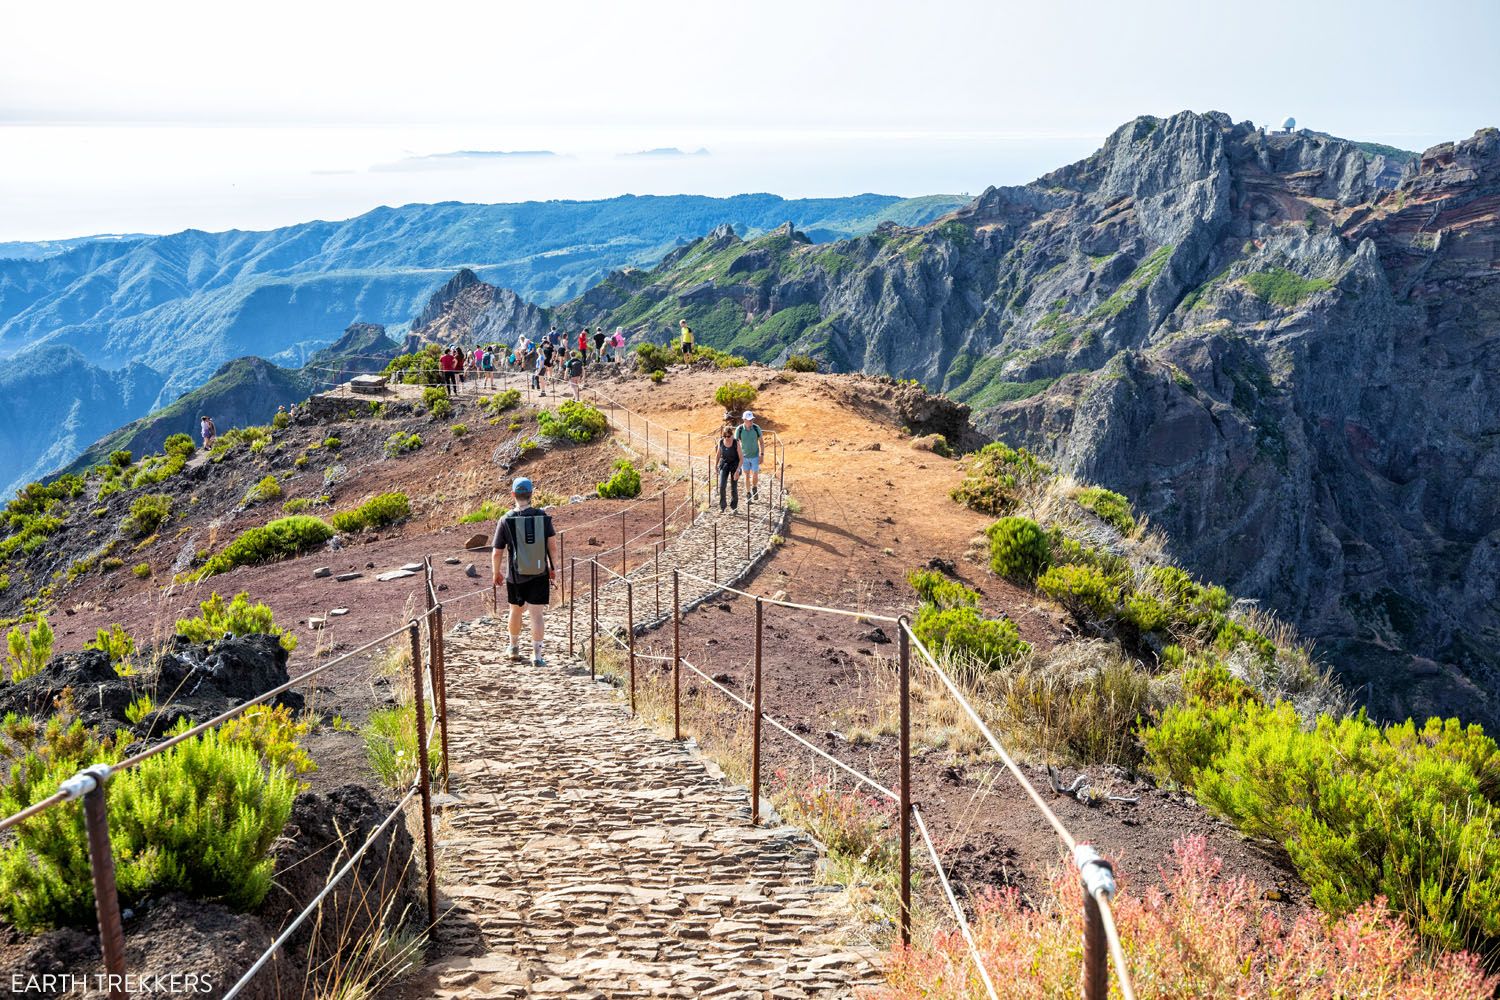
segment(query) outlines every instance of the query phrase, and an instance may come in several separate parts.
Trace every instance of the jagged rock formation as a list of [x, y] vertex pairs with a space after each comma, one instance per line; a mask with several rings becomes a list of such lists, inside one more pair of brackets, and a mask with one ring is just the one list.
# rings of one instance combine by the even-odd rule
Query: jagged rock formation
[[461, 341], [468, 344], [491, 342], [510, 342], [521, 332], [533, 335], [546, 330], [546, 315], [543, 309], [524, 300], [513, 291], [485, 283], [470, 269], [464, 268], [435, 293], [411, 326], [405, 349], [411, 351], [424, 342], [446, 344]]
[[1122, 491], [1172, 538], [1177, 555], [1201, 573], [1270, 604], [1320, 638], [1380, 715], [1444, 712], [1500, 723], [1500, 353], [1500, 134], [1491, 128], [1402, 165], [1397, 154], [1314, 133], [1270, 134], [1215, 112], [1139, 118], [1118, 129], [1094, 155], [1021, 187], [993, 188], [949, 217], [919, 229], [884, 224], [868, 236], [829, 245], [807, 245], [789, 225], [748, 242], [723, 228], [671, 254], [653, 271], [623, 271], [547, 317], [566, 326], [622, 325], [637, 339], [664, 341], [687, 316], [702, 342], [776, 364], [794, 351], [812, 353], [833, 369], [919, 379], [972, 405], [983, 429], [1046, 453], [1066, 470]]

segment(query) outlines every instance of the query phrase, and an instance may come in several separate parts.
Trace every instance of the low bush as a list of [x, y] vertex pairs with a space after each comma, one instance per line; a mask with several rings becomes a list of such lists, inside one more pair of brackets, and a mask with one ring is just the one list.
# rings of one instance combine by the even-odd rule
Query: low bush
[[246, 592], [237, 593], [228, 604], [216, 591], [206, 600], [200, 603], [200, 614], [194, 618], [177, 619], [174, 633], [198, 644], [217, 641], [227, 634], [237, 635], [263, 634], [280, 637], [282, 647], [290, 652], [296, 648], [298, 638], [275, 624], [272, 610], [265, 604], [251, 604]]
[[653, 371], [650, 375], [650, 381], [654, 384], [663, 384], [665, 377], [665, 371]]
[[989, 545], [991, 570], [997, 574], [1022, 583], [1031, 583], [1050, 566], [1052, 558], [1049, 537], [1036, 522], [1024, 517], [1009, 516], [998, 519], [985, 530]]
[[[1210, 854], [1201, 836], [1175, 842], [1175, 865], [1163, 874], [1166, 886], [1137, 893], [1124, 885], [1112, 907], [1138, 997], [1144, 1000], [1186, 1000], [1201, 997], [1233, 997], [1245, 1000], [1344, 1000], [1351, 997], [1474, 1000], [1490, 997], [1500, 981], [1486, 976], [1474, 955], [1429, 955], [1404, 923], [1369, 903], [1333, 920], [1304, 910], [1287, 925], [1262, 888], [1246, 879], [1224, 876], [1221, 860]], [[1007, 997], [1032, 998], [1075, 996], [1082, 972], [1082, 895], [1076, 871], [1057, 869], [1035, 899], [1011, 887], [977, 897], [971, 931], [988, 974]], [[929, 944], [894, 951], [887, 969], [888, 1000], [963, 1000], [984, 994], [973, 973], [968, 946], [958, 933], [938, 933]]]
[[818, 371], [818, 365], [815, 359], [805, 354], [791, 354], [786, 361], [783, 367], [789, 371], [808, 373]]
[[1290, 703], [1265, 704], [1218, 667], [1190, 669], [1185, 703], [1165, 710], [1158, 724], [1141, 732], [1150, 768], [1159, 776], [1187, 787], [1209, 809], [1235, 823], [1244, 833], [1284, 844], [1315, 905], [1330, 913], [1343, 914], [1383, 896], [1425, 940], [1445, 948], [1488, 946], [1500, 936], [1500, 749], [1477, 725], [1464, 726], [1454, 719], [1379, 726], [1361, 715], [1340, 719], [1321, 715], [1310, 731]]
[[384, 445], [384, 453], [387, 458], [393, 458], [420, 449], [422, 445], [422, 440], [420, 436], [414, 433], [409, 434], [398, 431], [388, 437]]
[[1038, 591], [1060, 604], [1082, 624], [1111, 623], [1115, 617], [1121, 597], [1120, 589], [1098, 568], [1086, 565], [1065, 564], [1051, 567], [1035, 578]]
[[155, 710], [156, 706], [149, 694], [142, 694], [131, 701], [124, 709], [125, 720], [131, 724], [138, 724]]
[[63, 521], [58, 517], [50, 515], [29, 515], [22, 517], [12, 516], [10, 523], [12, 527], [12, 533], [0, 541], [0, 561], [11, 558], [16, 552], [31, 554], [44, 546], [48, 538], [62, 527]]
[[[148, 759], [112, 778], [108, 803], [110, 832], [115, 853], [117, 886], [122, 906], [136, 906], [146, 897], [178, 892], [245, 910], [257, 906], [270, 888], [273, 866], [270, 850], [290, 815], [297, 784], [292, 773], [263, 759], [252, 745], [218, 731], [209, 731]], [[92, 926], [94, 906], [84, 827], [77, 809], [51, 809], [16, 827], [0, 851], [0, 915], [20, 931], [37, 932], [56, 926]], [[2, 724], [7, 758], [17, 761], [0, 787], [0, 811], [8, 814], [54, 791], [60, 782], [90, 763], [114, 763], [123, 756], [126, 743], [100, 739], [78, 721], [56, 716], [44, 723], [11, 715]]]
[[274, 430], [284, 430], [290, 425], [290, 415], [284, 410], [279, 410], [272, 416], [271, 425]]
[[139, 579], [145, 579], [151, 576], [152, 570], [149, 563], [143, 562], [132, 567], [132, 575]]
[[959, 607], [977, 608], [979, 604], [979, 593], [935, 570], [916, 569], [908, 572], [907, 579], [921, 602], [933, 605], [940, 609]]
[[51, 658], [54, 640], [54, 633], [45, 616], [39, 616], [29, 629], [22, 625], [17, 625], [9, 629], [6, 638], [7, 653], [5, 665], [9, 678], [12, 682], [19, 682], [41, 670]]
[[423, 405], [434, 418], [441, 418], [449, 416], [452, 411], [452, 405], [449, 397], [445, 389], [437, 387], [428, 387], [423, 390]]
[[479, 508], [463, 515], [458, 519], [458, 523], [463, 524], [488, 522], [497, 520], [508, 512], [508, 508], [487, 500], [482, 503]]
[[639, 496], [641, 489], [641, 476], [628, 459], [620, 459], [613, 464], [614, 473], [609, 480], [597, 484], [598, 497], [612, 499], [632, 499]]
[[[415, 706], [407, 705], [378, 709], [371, 713], [369, 721], [361, 731], [368, 761], [379, 779], [389, 788], [403, 790], [410, 786], [417, 776], [419, 764]], [[441, 749], [438, 741], [432, 740], [428, 748], [429, 771], [435, 773], [441, 766]], [[432, 721], [432, 707], [426, 705], [427, 725]]]
[[339, 450], [342, 446], [342, 439], [336, 436], [328, 436], [321, 443], [323, 448], [330, 450]]
[[311, 499], [304, 497], [298, 497], [287, 500], [283, 505], [282, 508], [285, 513], [292, 514], [300, 513], [311, 506]]
[[461, 438], [465, 436], [469, 433], [469, 428], [467, 424], [463, 423], [455, 423], [450, 426], [450, 431], [455, 438]]
[[155, 493], [138, 496], [132, 502], [129, 514], [121, 523], [121, 531], [129, 537], [140, 539], [152, 535], [170, 515], [172, 499], [168, 494]]
[[404, 492], [390, 492], [373, 497], [354, 510], [334, 514], [332, 520], [334, 528], [341, 532], [355, 532], [368, 528], [379, 528], [398, 523], [410, 517], [411, 511], [409, 499]]
[[1005, 727], [1026, 746], [1051, 758], [1080, 766], [1111, 765], [1133, 768], [1140, 764], [1142, 751], [1134, 732], [1142, 717], [1151, 713], [1150, 676], [1111, 644], [1083, 641], [1060, 647], [1049, 661], [1008, 673], [1001, 678], [995, 702], [1009, 721]]
[[202, 573], [205, 577], [224, 572], [239, 566], [257, 565], [297, 556], [316, 548], [333, 536], [333, 529], [320, 518], [304, 515], [293, 515], [274, 520], [262, 527], [250, 528], [243, 532], [219, 554], [212, 557], [205, 564]]
[[117, 469], [124, 469], [129, 467], [133, 462], [133, 454], [130, 450], [120, 449], [111, 452], [109, 456], [109, 464]]
[[440, 363], [441, 347], [437, 345], [425, 345], [422, 349], [413, 353], [399, 356], [388, 363], [383, 372], [390, 376], [401, 375], [400, 380], [407, 384], [435, 385], [442, 381]]
[[750, 408], [758, 397], [758, 392], [750, 383], [743, 381], [726, 382], [715, 390], [714, 401], [736, 420], [745, 409]]
[[995, 516], [1008, 515], [1034, 496], [1052, 472], [1051, 468], [1024, 448], [1013, 449], [1001, 442], [995, 442], [983, 447], [966, 461], [964, 478], [951, 495], [953, 500], [976, 511]]
[[666, 347], [650, 343], [640, 343], [635, 347], [636, 368], [643, 373], [664, 372], [669, 366], [678, 362], [680, 358]]
[[1086, 487], [1078, 491], [1074, 497], [1080, 506], [1092, 512], [1102, 520], [1123, 534], [1128, 535], [1135, 531], [1136, 522], [1128, 500], [1121, 494], [1099, 487]]
[[557, 410], [541, 410], [537, 416], [539, 430], [543, 435], [555, 439], [564, 439], [579, 443], [587, 443], [605, 433], [609, 427], [607, 417], [599, 410], [590, 404], [577, 400], [569, 400], [562, 403]]
[[519, 389], [507, 389], [483, 398], [479, 402], [481, 407], [493, 416], [497, 416], [516, 407], [520, 404], [522, 395]]
[[245, 504], [250, 505], [273, 501], [279, 499], [283, 496], [283, 490], [275, 475], [267, 475], [248, 491], [244, 499]]
[[913, 633], [934, 653], [943, 650], [967, 660], [985, 669], [997, 669], [1028, 653], [1031, 647], [1021, 639], [1014, 623], [1006, 619], [985, 619], [976, 608], [969, 606], [942, 608], [925, 603], [919, 609], [912, 626]]

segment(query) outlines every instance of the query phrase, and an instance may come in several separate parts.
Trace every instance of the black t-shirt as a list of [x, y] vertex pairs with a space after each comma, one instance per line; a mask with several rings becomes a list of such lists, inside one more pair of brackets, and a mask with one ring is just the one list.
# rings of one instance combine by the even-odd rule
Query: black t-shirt
[[510, 521], [517, 516], [541, 516], [544, 521], [544, 539], [554, 537], [556, 533], [551, 517], [543, 511], [534, 507], [525, 507], [509, 512], [497, 521], [492, 538], [492, 548], [511, 550], [514, 528]]
[[551, 365], [555, 349], [554, 345], [549, 341], [543, 344], [542, 351], [545, 363]]
[[601, 332], [593, 334], [593, 338], [596, 348], [597, 349], [602, 349], [602, 346], [605, 340], [605, 334]]
[[569, 360], [567, 367], [569, 377], [580, 377], [583, 372], [584, 364], [581, 358], [576, 357]]
[[717, 441], [717, 451], [718, 467], [723, 468], [737, 469], [741, 461], [737, 444], [732, 438], [727, 447], [722, 437]]

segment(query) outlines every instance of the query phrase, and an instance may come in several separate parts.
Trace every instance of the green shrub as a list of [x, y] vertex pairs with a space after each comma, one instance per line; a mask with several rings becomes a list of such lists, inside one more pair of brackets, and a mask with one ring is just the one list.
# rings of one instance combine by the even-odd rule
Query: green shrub
[[1323, 715], [1309, 731], [1288, 702], [1266, 705], [1252, 698], [1227, 699], [1236, 692], [1220, 679], [1198, 678], [1197, 685], [1212, 692], [1218, 702], [1194, 694], [1185, 704], [1168, 709], [1157, 725], [1142, 732], [1150, 769], [1189, 788], [1201, 802], [1251, 836], [1271, 838], [1284, 844], [1315, 905], [1337, 916], [1379, 896], [1411, 921], [1422, 938], [1443, 948], [1483, 947], [1500, 936], [1500, 750], [1476, 725], [1465, 727], [1455, 719], [1378, 726], [1361, 715], [1337, 720]]
[[239, 566], [257, 565], [297, 556], [316, 548], [333, 536], [333, 529], [320, 518], [304, 515], [294, 515], [270, 521], [266, 526], [246, 529], [219, 554], [209, 559], [203, 570], [203, 576], [211, 576]]
[[806, 354], [791, 354], [783, 365], [786, 370], [797, 372], [815, 372], [819, 369], [816, 360]]
[[964, 478], [951, 495], [953, 500], [978, 512], [998, 516], [1010, 514], [1052, 474], [1051, 468], [1024, 448], [1013, 449], [1003, 443], [995, 442], [983, 447], [966, 461]]
[[434, 385], [442, 381], [440, 363], [441, 347], [437, 345], [426, 345], [417, 352], [400, 356], [390, 361], [384, 370], [384, 374], [391, 375], [401, 373], [406, 384]]
[[12, 515], [11, 524], [13, 533], [0, 541], [0, 560], [8, 559], [18, 551], [29, 555], [45, 545], [48, 538], [62, 527], [63, 522], [59, 517], [48, 515], [28, 515], [20, 518]]
[[669, 366], [678, 362], [679, 356], [671, 352], [669, 348], [650, 343], [639, 343], [635, 349], [636, 365], [639, 371], [646, 373], [664, 372]]
[[614, 464], [614, 473], [608, 481], [597, 484], [598, 497], [613, 499], [632, 499], [640, 495], [641, 489], [641, 477], [630, 461], [626, 459], [619, 459]]
[[1082, 565], [1058, 565], [1050, 568], [1037, 577], [1036, 586], [1041, 593], [1060, 604], [1082, 623], [1111, 621], [1115, 615], [1121, 599], [1120, 589], [1097, 567]]
[[537, 416], [539, 430], [543, 435], [555, 439], [565, 439], [580, 443], [590, 442], [608, 430], [607, 416], [590, 404], [576, 400], [569, 400], [562, 403], [556, 411], [542, 410]]
[[[405, 790], [418, 775], [418, 746], [415, 722], [416, 714], [414, 706], [408, 705], [379, 709], [372, 712], [368, 723], [361, 731], [369, 763], [381, 781], [392, 789]], [[441, 750], [438, 740], [432, 740], [428, 748], [429, 771], [435, 773], [441, 766]], [[427, 704], [426, 710], [428, 725], [432, 717], [432, 708]]]
[[415, 433], [409, 434], [398, 431], [388, 437], [384, 445], [384, 453], [387, 458], [393, 458], [420, 449], [422, 442], [421, 437]]
[[272, 416], [271, 425], [274, 430], [284, 430], [289, 426], [290, 420], [290, 415], [284, 410], [280, 410]]
[[[117, 774], [109, 783], [108, 816], [121, 905], [134, 907], [147, 897], [178, 891], [197, 898], [220, 900], [237, 909], [252, 909], [262, 901], [271, 884], [273, 865], [270, 850], [289, 817], [298, 782], [285, 769], [269, 765], [247, 744], [211, 730]], [[0, 915], [19, 930], [32, 933], [58, 926], [90, 926], [94, 918], [92, 883], [80, 809], [51, 809], [18, 826], [0, 852]], [[126, 744], [100, 739], [79, 722], [55, 717], [44, 725], [12, 715], [5, 720], [6, 756], [17, 761], [0, 790], [0, 809], [8, 814], [50, 793], [64, 780], [88, 764], [118, 762]]]
[[486, 500], [476, 510], [463, 515], [458, 519], [458, 523], [463, 524], [488, 522], [497, 520], [508, 512], [508, 508], [500, 506], [494, 502]]
[[138, 724], [155, 710], [156, 706], [149, 694], [142, 694], [127, 704], [124, 713], [127, 723]]
[[450, 426], [450, 432], [457, 438], [461, 438], [467, 435], [469, 431], [467, 424], [461, 423], [456, 423]]
[[986, 529], [990, 552], [990, 568], [999, 575], [1024, 583], [1030, 583], [1051, 565], [1051, 547], [1047, 535], [1036, 522], [1024, 517], [1008, 516], [997, 520]]
[[1029, 652], [1030, 645], [1021, 640], [1015, 624], [1007, 619], [985, 619], [974, 607], [962, 606], [944, 608], [926, 603], [920, 607], [912, 626], [913, 633], [932, 651], [944, 650], [951, 654], [956, 654], [986, 669], [997, 669]]
[[109, 464], [116, 469], [124, 469], [129, 467], [133, 461], [133, 454], [130, 450], [120, 449], [111, 452], [109, 456]]
[[385, 527], [407, 519], [412, 514], [407, 494], [400, 492], [392, 492], [375, 496], [352, 511], [336, 513], [333, 517], [333, 527], [342, 532], [354, 532], [369, 528]]
[[244, 501], [247, 505], [251, 505], [280, 499], [283, 495], [282, 487], [274, 475], [267, 475], [246, 493]]
[[1273, 268], [1267, 271], [1248, 274], [1243, 279], [1255, 295], [1265, 302], [1284, 308], [1295, 307], [1312, 294], [1332, 288], [1333, 282], [1323, 278], [1308, 279], [1282, 268]]
[[108, 629], [97, 629], [95, 639], [86, 641], [82, 647], [86, 650], [98, 650], [104, 652], [112, 663], [120, 662], [126, 659], [135, 652], [135, 641], [119, 624], [114, 624]]
[[342, 446], [342, 439], [336, 436], [327, 436], [322, 443], [322, 447], [331, 450], [339, 450]]
[[305, 468], [309, 463], [309, 456], [305, 453], [300, 455], [294, 460], [293, 464], [295, 468], [300, 469]]
[[935, 570], [915, 569], [908, 572], [907, 579], [921, 601], [935, 606], [940, 609], [959, 607], [977, 608], [979, 604], [979, 593]]
[[311, 499], [303, 497], [298, 497], [287, 500], [284, 504], [282, 509], [285, 513], [292, 514], [300, 513], [311, 506]]
[[451, 400], [446, 390], [441, 387], [428, 387], [423, 389], [422, 400], [424, 408], [436, 416], [444, 416], [451, 411]]
[[11, 682], [19, 682], [33, 675], [45, 667], [52, 654], [54, 634], [45, 616], [38, 616], [32, 627], [23, 632], [24, 625], [16, 625], [7, 632], [7, 651], [6, 666]]
[[653, 384], [661, 384], [664, 380], [666, 374], [662, 371], [653, 371], [650, 376], [650, 379]]
[[131, 573], [138, 579], [145, 579], [151, 576], [152, 570], [150, 564], [146, 562], [142, 562], [132, 567]]
[[100, 561], [100, 567], [102, 572], [110, 572], [122, 568], [124, 564], [123, 558], [115, 557], [106, 557]]
[[143, 538], [154, 534], [160, 526], [170, 515], [172, 499], [168, 494], [155, 493], [138, 496], [132, 502], [129, 515], [121, 522], [121, 531], [131, 538]]
[[1150, 709], [1150, 676], [1122, 656], [1082, 669], [1061, 671], [1044, 667], [1017, 671], [1002, 678], [998, 702], [1012, 729], [1021, 734], [1025, 744], [1052, 757], [1059, 757], [1081, 766], [1108, 764], [1134, 768], [1141, 762], [1141, 747], [1132, 730]]
[[1088, 487], [1078, 491], [1074, 498], [1081, 506], [1094, 513], [1102, 520], [1123, 534], [1130, 535], [1135, 529], [1136, 523], [1128, 500], [1121, 494], [1099, 487]]
[[715, 391], [714, 400], [736, 419], [746, 409], [751, 407], [758, 396], [758, 392], [750, 383], [742, 381], [724, 383]]
[[493, 416], [497, 416], [501, 413], [513, 409], [521, 403], [521, 390], [513, 389], [508, 389], [483, 398], [479, 402], [481, 407]]
[[227, 605], [223, 598], [214, 591], [208, 599], [200, 603], [200, 614], [193, 618], [177, 619], [174, 633], [198, 644], [220, 640], [225, 634], [239, 635], [262, 634], [280, 637], [282, 647], [290, 652], [296, 648], [298, 638], [275, 624], [272, 610], [265, 604], [250, 604], [247, 592], [237, 593]]

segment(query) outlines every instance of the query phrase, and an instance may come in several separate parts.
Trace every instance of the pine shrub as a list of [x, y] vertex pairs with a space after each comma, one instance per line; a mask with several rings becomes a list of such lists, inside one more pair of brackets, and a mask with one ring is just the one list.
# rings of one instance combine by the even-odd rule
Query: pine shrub
[[368, 528], [381, 528], [404, 521], [411, 513], [409, 498], [403, 492], [390, 492], [373, 497], [354, 510], [334, 514], [332, 519], [334, 528], [341, 532], [352, 533]]
[[97, 629], [95, 639], [84, 642], [83, 649], [88, 650], [98, 650], [106, 654], [111, 663], [123, 662], [135, 652], [135, 643], [133, 637], [118, 624], [113, 624], [107, 629]]
[[516, 389], [507, 389], [483, 398], [479, 401], [481, 407], [493, 416], [497, 416], [518, 406], [521, 400], [521, 391]]
[[990, 568], [997, 574], [1022, 583], [1032, 583], [1051, 563], [1051, 546], [1047, 535], [1036, 522], [1024, 517], [1008, 516], [999, 519], [986, 529], [990, 552]]
[[932, 651], [943, 650], [960, 656], [985, 669], [996, 670], [1030, 652], [1030, 645], [1021, 640], [1015, 624], [1007, 619], [985, 619], [976, 608], [965, 606], [944, 608], [926, 603], [920, 607], [912, 628], [913, 633]]
[[784, 365], [785, 370], [806, 373], [815, 372], [819, 369], [816, 360], [806, 354], [792, 354], [787, 359]]
[[641, 489], [641, 476], [628, 459], [620, 459], [613, 464], [614, 472], [609, 480], [597, 484], [598, 497], [610, 499], [632, 499], [639, 496]]
[[219, 554], [212, 557], [205, 564], [202, 573], [205, 578], [240, 566], [256, 565], [297, 556], [316, 548], [333, 536], [333, 530], [328, 523], [319, 518], [306, 515], [293, 515], [274, 520], [261, 527], [250, 528], [243, 532]]
[[541, 410], [537, 416], [539, 430], [543, 435], [555, 439], [584, 443], [592, 441], [608, 430], [608, 418], [594, 406], [579, 400], [569, 400], [562, 403], [556, 410]]
[[960, 607], [978, 608], [979, 602], [979, 593], [935, 570], [915, 569], [907, 573], [907, 579], [921, 602], [933, 605], [940, 609]]
[[414, 433], [409, 434], [398, 431], [388, 437], [384, 445], [384, 453], [387, 458], [395, 458], [407, 453], [420, 449], [422, 445], [422, 440], [420, 436]]
[[11, 682], [19, 682], [33, 675], [45, 667], [52, 654], [54, 639], [54, 632], [45, 616], [39, 616], [29, 629], [24, 625], [16, 625], [7, 632], [6, 642], [7, 648], [6, 667]]
[[1109, 623], [1115, 618], [1121, 599], [1120, 589], [1097, 567], [1082, 565], [1060, 565], [1051, 567], [1037, 577], [1036, 586], [1041, 593], [1060, 604], [1081, 623]]
[[129, 515], [121, 523], [121, 531], [129, 537], [144, 538], [154, 534], [163, 522], [169, 517], [172, 503], [172, 498], [168, 494], [155, 493], [141, 495], [132, 501]]
[[244, 500], [247, 505], [251, 505], [278, 500], [284, 495], [281, 485], [274, 475], [266, 475], [246, 494]]
[[964, 479], [951, 494], [953, 500], [981, 513], [997, 516], [1009, 515], [1026, 499], [1032, 496], [1052, 473], [1051, 468], [1024, 448], [1013, 449], [1001, 442], [995, 442], [985, 446], [967, 460]]
[[423, 390], [423, 405], [434, 418], [443, 418], [449, 416], [452, 412], [452, 406], [451, 401], [445, 389], [438, 387], [428, 387]]
[[714, 401], [733, 417], [737, 419], [742, 412], [753, 405], [758, 396], [758, 391], [747, 381], [732, 381], [719, 386], [714, 395]]
[[1128, 535], [1135, 531], [1136, 523], [1129, 501], [1121, 494], [1099, 487], [1087, 487], [1078, 491], [1074, 498], [1080, 506], [1092, 512], [1102, 520], [1124, 535]]
[[236, 635], [265, 634], [280, 637], [282, 647], [290, 652], [296, 648], [297, 638], [275, 624], [272, 610], [265, 604], [250, 604], [247, 592], [237, 593], [228, 604], [215, 591], [208, 599], [200, 603], [200, 614], [194, 618], [178, 619], [175, 624], [175, 634], [197, 643], [205, 643], [220, 640], [225, 634]]

